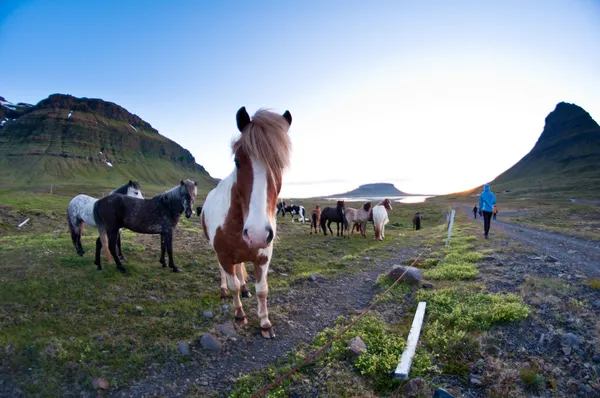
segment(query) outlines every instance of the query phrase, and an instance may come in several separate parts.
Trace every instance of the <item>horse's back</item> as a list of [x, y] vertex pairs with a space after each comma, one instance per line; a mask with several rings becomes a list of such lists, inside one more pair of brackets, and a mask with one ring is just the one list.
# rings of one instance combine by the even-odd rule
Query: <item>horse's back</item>
[[376, 223], [387, 223], [388, 219], [387, 211], [386, 210], [384, 206], [380, 205], [373, 207], [373, 222]]

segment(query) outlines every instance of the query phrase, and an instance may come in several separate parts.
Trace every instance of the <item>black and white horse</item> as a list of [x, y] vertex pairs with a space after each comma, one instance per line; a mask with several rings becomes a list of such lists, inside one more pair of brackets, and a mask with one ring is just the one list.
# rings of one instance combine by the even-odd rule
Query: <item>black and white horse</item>
[[298, 221], [304, 222], [305, 220], [305, 216], [306, 214], [304, 206], [291, 205], [289, 206], [285, 206], [285, 212], [289, 212], [293, 220], [294, 216], [295, 215], [299, 215]]
[[287, 207], [285, 201], [280, 201], [277, 205], [276, 209], [277, 209], [276, 215], [280, 215], [280, 211], [285, 218], [286, 208]]

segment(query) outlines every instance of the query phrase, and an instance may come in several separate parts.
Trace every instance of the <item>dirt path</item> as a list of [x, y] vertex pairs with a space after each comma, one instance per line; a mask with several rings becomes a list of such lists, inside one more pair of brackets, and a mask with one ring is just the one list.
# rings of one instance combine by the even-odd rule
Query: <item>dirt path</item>
[[[591, 278], [596, 277], [600, 277], [600, 242], [573, 237], [553, 232], [543, 231], [527, 227], [512, 223], [505, 222], [498, 219], [492, 221], [490, 236], [492, 238], [495, 231], [508, 235], [535, 251], [538, 256], [552, 256], [562, 263], [566, 265], [575, 272], [579, 273]], [[465, 206], [461, 209], [470, 215], [470, 219], [474, 221], [472, 216], [472, 212], [469, 207]], [[482, 218], [478, 216], [476, 221], [482, 224], [483, 222]]]
[[[236, 329], [236, 336], [226, 339], [220, 352], [216, 354], [202, 349], [197, 341], [191, 344], [191, 359], [188, 363], [180, 362], [168, 363], [160, 368], [149, 371], [150, 375], [143, 380], [128, 388], [110, 393], [107, 396], [124, 397], [144, 397], [160, 395], [175, 396], [184, 396], [188, 394], [199, 396], [225, 396], [234, 387], [234, 379], [241, 375], [250, 373], [276, 363], [300, 343], [308, 343], [322, 330], [333, 325], [337, 317], [355, 311], [364, 309], [377, 292], [375, 283], [378, 276], [390, 268], [415, 255], [416, 250], [412, 248], [399, 249], [389, 249], [393, 254], [394, 260], [382, 261], [365, 257], [362, 261], [365, 271], [331, 280], [320, 277], [315, 281], [303, 281], [286, 291], [271, 295], [269, 299], [270, 318], [275, 327], [277, 335], [276, 339], [266, 340], [259, 335], [257, 327], [252, 323], [256, 318], [256, 298], [243, 299], [245, 308], [250, 320], [250, 325], [242, 329]], [[225, 303], [231, 305], [230, 300]]]

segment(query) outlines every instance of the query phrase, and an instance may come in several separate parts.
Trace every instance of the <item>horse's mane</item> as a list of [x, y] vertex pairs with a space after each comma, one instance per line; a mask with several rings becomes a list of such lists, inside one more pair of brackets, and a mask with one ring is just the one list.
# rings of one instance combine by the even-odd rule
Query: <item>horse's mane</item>
[[[181, 193], [179, 189], [182, 185], [178, 185], [167, 191], [152, 198], [152, 200], [165, 201], [176, 200], [181, 198]], [[183, 180], [186, 189], [190, 190], [190, 187], [194, 188], [194, 196], [195, 194], [195, 183], [189, 179]]]
[[380, 201], [378, 205], [382, 205], [386, 206], [385, 205], [390, 203], [390, 200], [386, 198], [387, 199], [383, 199], [385, 200]]
[[135, 189], [139, 190], [140, 188], [139, 182], [135, 181], [130, 181], [121, 187], [111, 192], [111, 194], [112, 194], [116, 193], [125, 195], [128, 193], [128, 189], [130, 182]]
[[337, 201], [336, 207], [338, 208], [342, 207], [340, 208], [345, 208], [345, 201]]
[[291, 154], [291, 142], [288, 134], [289, 124], [283, 116], [265, 109], [260, 109], [254, 115], [250, 123], [245, 127], [241, 137], [232, 143], [232, 150], [234, 154], [239, 149], [243, 149], [250, 158], [262, 162], [271, 173], [276, 180], [280, 180], [284, 169], [289, 166]]
[[363, 210], [368, 212], [370, 210], [372, 206], [372, 202], [370, 201], [363, 203]]

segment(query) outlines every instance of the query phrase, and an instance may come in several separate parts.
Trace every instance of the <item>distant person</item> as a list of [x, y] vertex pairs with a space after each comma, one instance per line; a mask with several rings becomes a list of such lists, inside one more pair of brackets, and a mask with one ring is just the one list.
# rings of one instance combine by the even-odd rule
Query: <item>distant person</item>
[[474, 207], [472, 211], [474, 215], [474, 219], [478, 218], [477, 217], [478, 209], [477, 205], [475, 206]]
[[493, 219], [496, 220], [496, 218], [498, 211], [497, 205], [494, 205], [493, 214]]
[[491, 192], [489, 184], [485, 184], [483, 192], [479, 195], [479, 209], [484, 219], [484, 233], [485, 239], [489, 239], [488, 238], [490, 227], [491, 220], [494, 210], [494, 206], [496, 203], [496, 199], [495, 195]]

